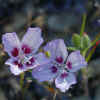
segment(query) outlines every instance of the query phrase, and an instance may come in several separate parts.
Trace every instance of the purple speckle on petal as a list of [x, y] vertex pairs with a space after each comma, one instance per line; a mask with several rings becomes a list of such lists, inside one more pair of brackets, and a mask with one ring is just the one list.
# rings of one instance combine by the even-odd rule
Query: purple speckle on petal
[[23, 68], [23, 64], [19, 63], [18, 62], [18, 66], [21, 70]]
[[17, 60], [13, 62], [15, 65], [18, 65], [18, 61]]
[[72, 69], [72, 63], [68, 61], [67, 63], [67, 67], [70, 69]]
[[52, 66], [51, 69], [52, 73], [56, 73], [57, 72], [57, 68], [54, 66]]
[[64, 78], [68, 76], [68, 74], [64, 72], [64, 73], [61, 74], [61, 78]]
[[56, 61], [59, 63], [62, 63], [63, 62], [63, 58], [61, 57], [56, 57]]
[[31, 53], [31, 48], [26, 45], [24, 45], [23, 44], [22, 49], [25, 54], [27, 54]]
[[29, 60], [33, 63], [35, 62], [35, 59], [33, 57]]
[[16, 59], [13, 63], [16, 65], [18, 65], [18, 68], [22, 69], [23, 68], [23, 64], [19, 63]]
[[19, 53], [19, 52], [18, 48], [14, 48], [11, 52], [12, 56], [17, 57]]
[[35, 59], [33, 57], [27, 62], [26, 63], [27, 66], [31, 66], [35, 61]]

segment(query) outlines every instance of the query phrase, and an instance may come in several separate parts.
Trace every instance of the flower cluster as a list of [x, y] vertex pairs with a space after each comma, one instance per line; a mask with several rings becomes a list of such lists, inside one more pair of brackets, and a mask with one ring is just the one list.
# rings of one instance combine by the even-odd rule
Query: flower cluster
[[41, 29], [39, 28], [28, 28], [28, 29], [21, 42], [20, 41], [16, 34], [17, 33], [7, 33], [3, 35], [2, 39], [5, 51], [9, 54], [10, 58], [6, 61], [6, 64], [10, 65], [10, 69], [11, 71], [14, 75], [18, 75], [21, 73], [30, 69], [33, 69], [32, 74], [32, 76], [40, 82], [48, 81], [51, 82], [55, 82], [56, 87], [60, 89], [63, 93], [64, 92], [69, 89], [69, 88], [71, 85], [76, 83], [76, 79], [74, 73], [75, 72], [81, 68], [86, 66], [87, 64], [84, 57], [80, 54], [80, 51], [76, 51], [72, 52], [68, 57], [68, 54], [66, 46], [63, 40], [61, 39], [52, 40], [51, 42], [47, 43], [47, 45], [43, 47], [43, 52], [39, 52], [39, 48], [42, 43], [43, 43], [43, 39], [41, 35]]

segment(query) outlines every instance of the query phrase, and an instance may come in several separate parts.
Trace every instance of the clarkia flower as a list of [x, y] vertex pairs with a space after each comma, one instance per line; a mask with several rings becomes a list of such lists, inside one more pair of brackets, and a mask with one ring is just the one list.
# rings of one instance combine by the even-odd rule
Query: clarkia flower
[[50, 42], [43, 48], [46, 55], [50, 55], [46, 58], [50, 61], [42, 65], [40, 65], [32, 71], [32, 73], [33, 77], [39, 81], [39, 82], [48, 81], [55, 81], [55, 83], [56, 87], [60, 89], [63, 93], [64, 92], [69, 89], [69, 88], [71, 85], [76, 83], [76, 78], [74, 74], [74, 72], [75, 72], [81, 68], [85, 67], [87, 64], [87, 62], [86, 62], [84, 57], [80, 54], [80, 51], [76, 51], [72, 52], [68, 57], [68, 54], [66, 46], [64, 43], [65, 42], [61, 39], [56, 39], [58, 40], [54, 40]]
[[26, 33], [22, 39], [21, 43], [19, 39], [20, 38], [18, 38], [16, 33], [15, 32], [9, 33], [4, 34], [2, 37], [2, 42], [4, 46], [4, 50], [9, 54], [10, 58], [10, 60], [9, 58], [6, 62], [6, 64], [10, 65], [10, 69], [13, 74], [18, 75], [24, 71], [28, 71], [26, 70], [34, 68], [38, 65], [44, 60], [44, 55], [42, 53], [36, 54], [38, 49], [43, 42], [43, 38], [41, 36], [41, 29], [37, 27], [38, 28], [28, 28], [27, 32]]

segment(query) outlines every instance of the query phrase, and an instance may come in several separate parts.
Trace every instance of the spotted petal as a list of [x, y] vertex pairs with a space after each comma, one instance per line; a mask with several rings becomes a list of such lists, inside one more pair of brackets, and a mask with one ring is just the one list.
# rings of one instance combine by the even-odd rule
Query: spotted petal
[[61, 92], [67, 92], [65, 91], [69, 89], [71, 85], [76, 83], [76, 79], [74, 75], [75, 74], [69, 73], [67, 73], [69, 74], [65, 76], [67, 77], [65, 77], [60, 76], [63, 74], [61, 74], [56, 78], [55, 83], [56, 87], [60, 89]]
[[13, 60], [12, 59], [8, 59], [5, 64], [9, 65], [10, 66], [10, 70], [14, 75], [18, 75], [24, 72], [25, 70], [26, 72], [26, 69], [22, 69], [18, 68], [18, 66], [13, 64]]
[[56, 77], [58, 72], [56, 73], [52, 73], [52, 69], [51, 69], [53, 65], [52, 63], [46, 63], [48, 64], [44, 64], [39, 66], [34, 69], [33, 68], [32, 74], [33, 78], [37, 79], [39, 82], [50, 81], [51, 81]]
[[57, 57], [61, 57], [65, 60], [68, 54], [67, 51], [66, 45], [65, 45], [63, 40], [61, 39], [56, 39], [58, 40], [53, 40], [47, 44], [44, 48], [44, 51], [50, 52], [50, 55], [51, 59], [55, 59]]
[[[12, 57], [13, 56], [18, 56], [18, 51], [19, 53], [18, 49], [20, 48], [20, 42], [15, 32], [11, 33], [7, 33], [2, 36], [2, 42], [4, 46], [4, 50]], [[12, 50], [16, 49], [15, 50], [15, 51]]]
[[[67, 68], [68, 68], [70, 72], [75, 72], [81, 68], [86, 67], [87, 63], [85, 60], [85, 59], [80, 53], [80, 51], [74, 51], [76, 52], [72, 52], [69, 56], [66, 64], [67, 64]], [[68, 63], [69, 63], [69, 64], [68, 65]]]
[[[26, 62], [25, 69], [30, 70], [28, 69], [33, 69], [40, 65], [48, 63], [49, 61], [45, 55], [46, 54], [40, 53], [37, 54], [32, 57], [31, 56], [29, 62], [30, 62], [29, 64], [26, 58]], [[31, 61], [31, 59], [32, 59], [32, 60]]]
[[26, 46], [32, 49], [33, 52], [33, 49], [35, 53], [39, 47], [43, 42], [43, 38], [41, 36], [41, 29], [37, 27], [38, 28], [28, 28], [28, 29], [22, 40], [22, 45]]

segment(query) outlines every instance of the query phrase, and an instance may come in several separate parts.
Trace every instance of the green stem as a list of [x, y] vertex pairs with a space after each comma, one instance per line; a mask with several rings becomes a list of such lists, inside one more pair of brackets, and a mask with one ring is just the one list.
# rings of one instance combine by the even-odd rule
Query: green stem
[[86, 16], [87, 18], [86, 14], [83, 14], [83, 19], [81, 29], [80, 34], [81, 38], [85, 29], [86, 19]]
[[24, 73], [20, 74], [20, 85], [22, 92], [23, 95], [24, 93], [24, 87], [23, 89], [24, 81]]
[[89, 60], [90, 60], [92, 56], [95, 51], [96, 48], [92, 48], [92, 49], [86, 58], [86, 61], [89, 62]]
[[88, 74], [88, 70], [86, 66], [85, 68], [81, 69], [82, 77], [83, 78], [82, 81], [84, 92], [85, 94], [83, 95], [88, 96], [89, 100], [91, 100], [90, 96], [89, 96], [88, 83], [88, 76], [87, 78]]
[[[87, 67], [81, 70], [82, 72], [83, 81], [82, 82], [84, 87], [85, 95], [88, 96], [89, 96], [88, 85], [88, 76], [87, 78], [88, 71]], [[85, 57], [88, 50], [93, 46], [94, 46], [99, 39], [100, 38], [100, 34], [99, 33], [96, 37], [96, 38], [91, 44], [88, 48], [87, 47], [84, 53], [83, 51], [83, 56]], [[88, 55], [86, 59], [87, 62], [91, 59], [93, 52], [94, 54], [95, 48], [93, 48]], [[91, 100], [91, 98], [88, 99]]]

